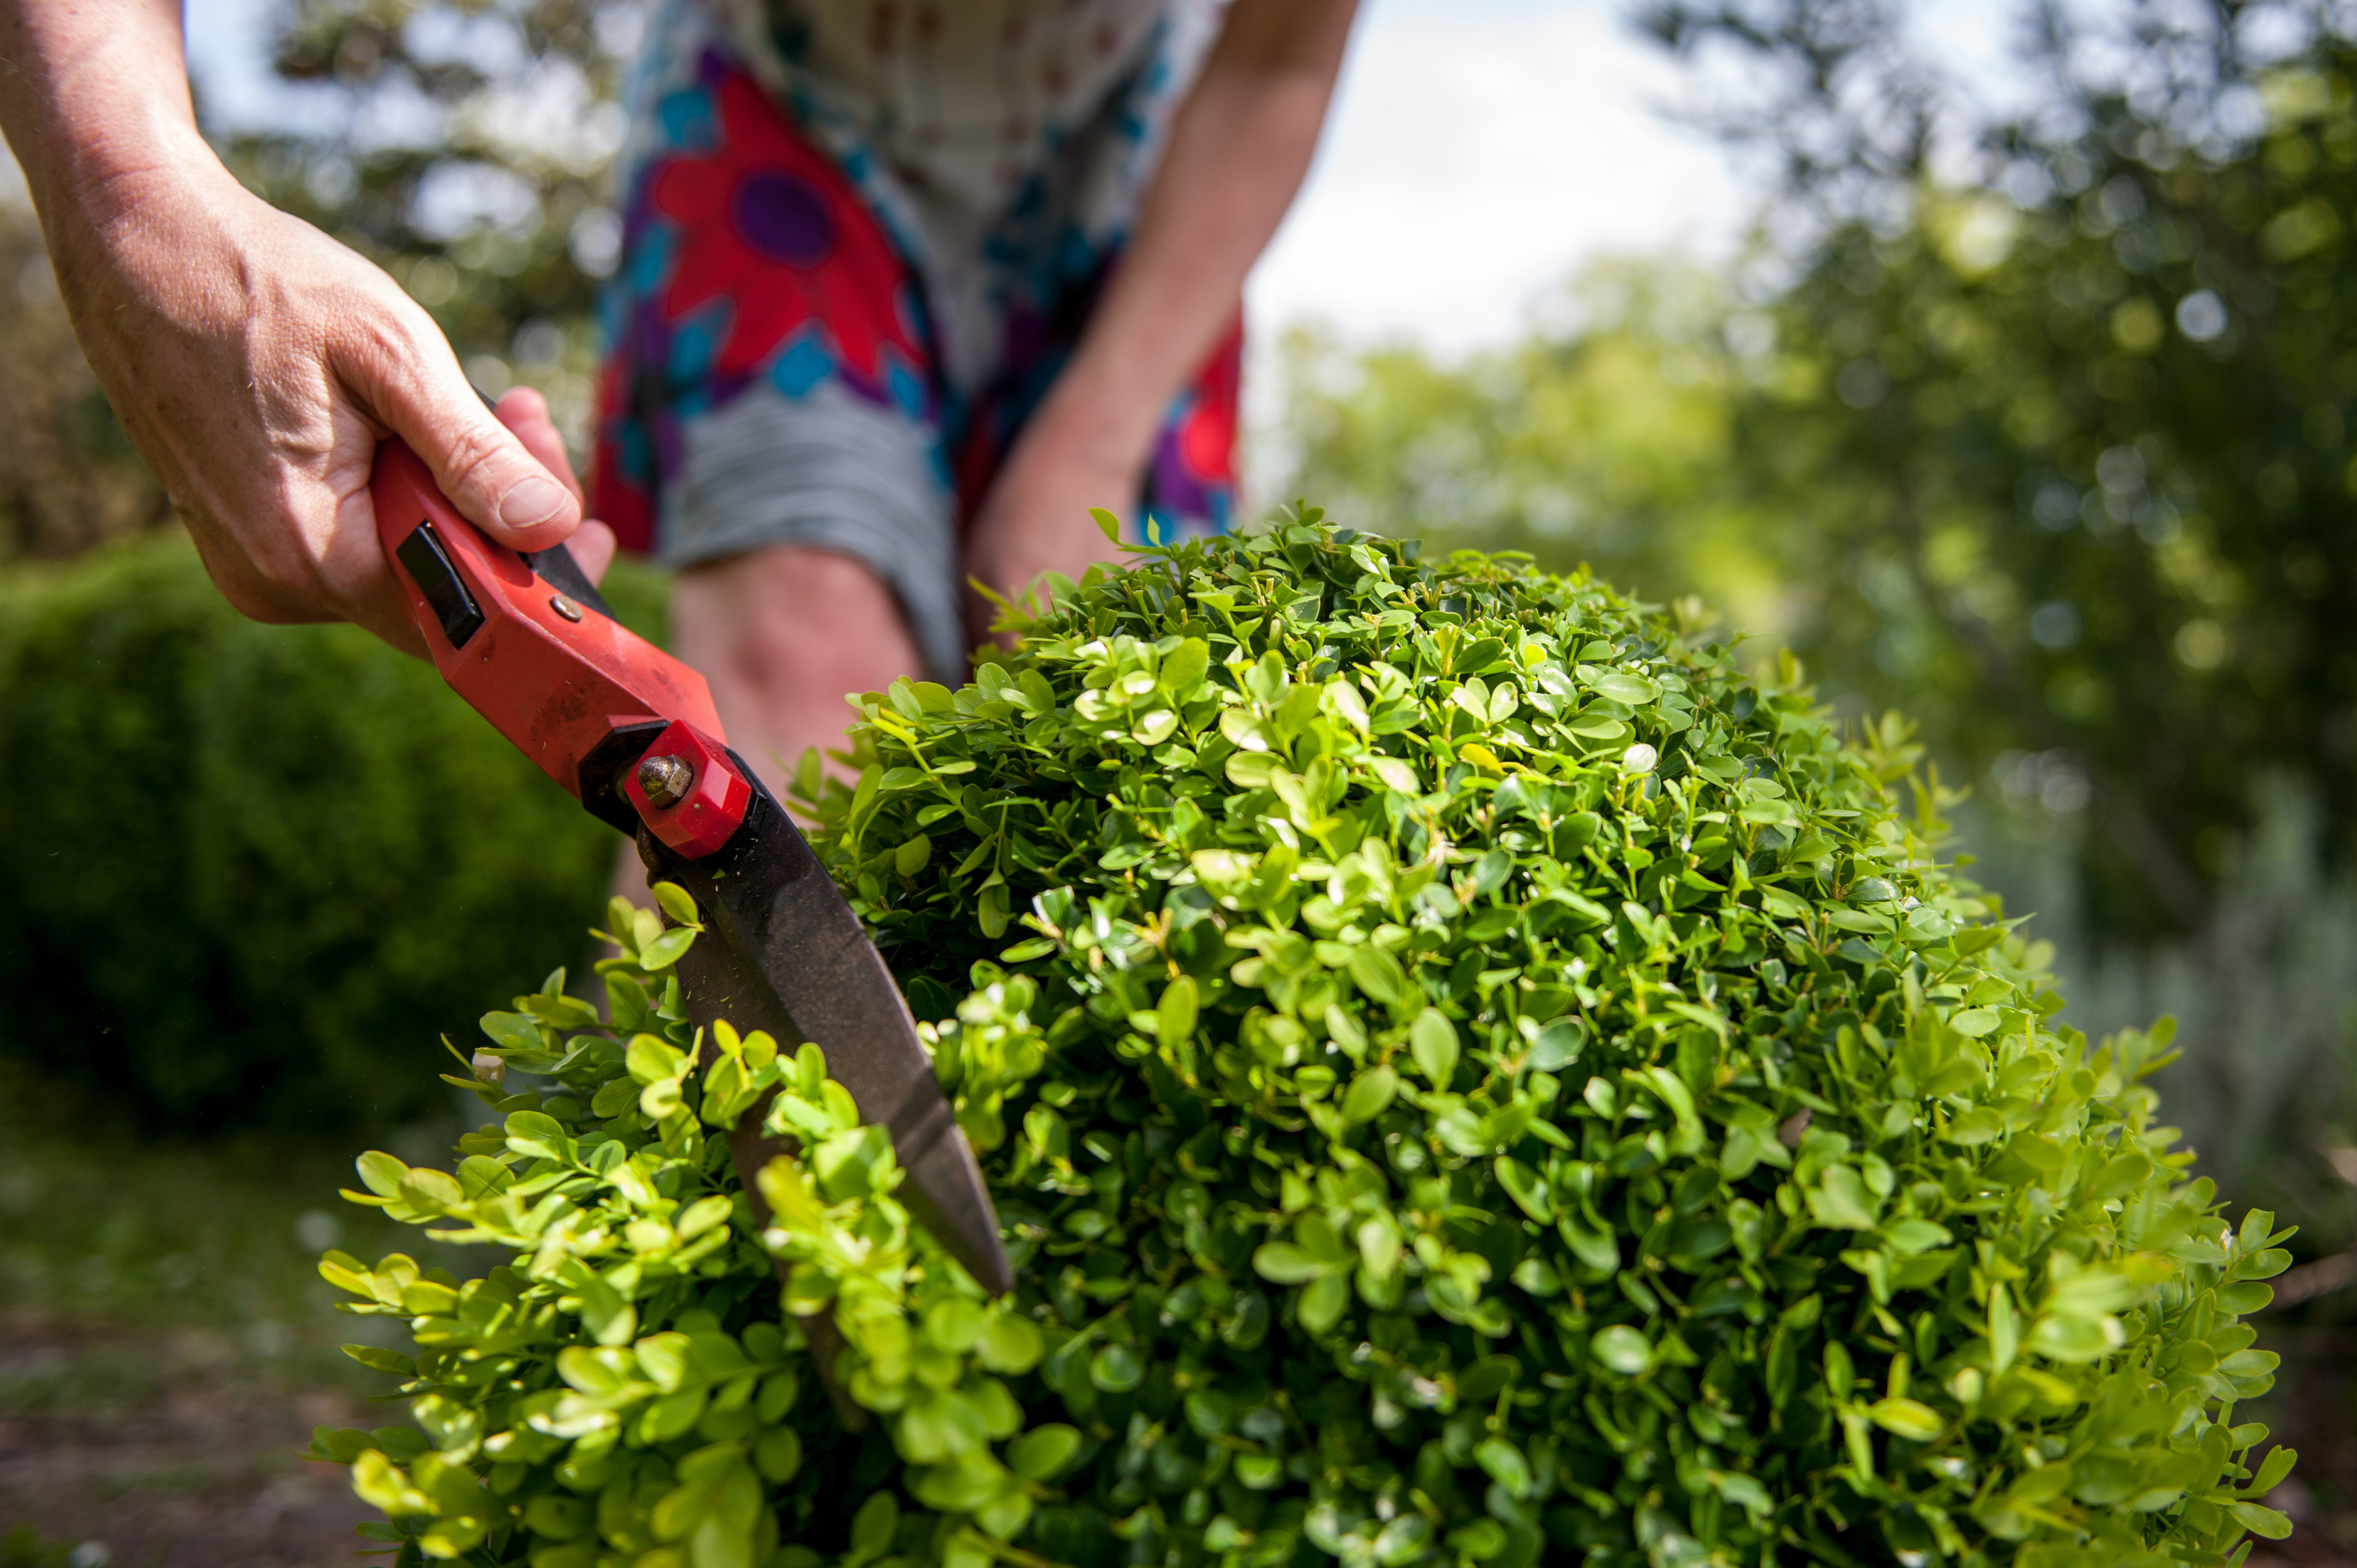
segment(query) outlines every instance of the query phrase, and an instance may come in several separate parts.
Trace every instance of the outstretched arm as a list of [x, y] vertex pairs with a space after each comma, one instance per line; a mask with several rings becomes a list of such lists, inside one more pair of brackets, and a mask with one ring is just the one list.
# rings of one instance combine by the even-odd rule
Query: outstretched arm
[[1002, 593], [1018, 594], [1047, 570], [1075, 575], [1106, 549], [1086, 512], [1090, 506], [1125, 508], [1134, 499], [1167, 405], [1210, 352], [1238, 305], [1243, 280], [1288, 209], [1310, 161], [1340, 69], [1357, 0], [1234, 0], [1222, 35], [1180, 111], [1135, 234], [1076, 352], [1013, 450], [975, 521], [970, 569]]
[[[436, 324], [381, 270], [307, 224], [271, 209], [235, 181], [199, 134], [188, 90], [178, 0], [0, 0], [0, 127], [25, 168], [60, 288], [87, 357], [128, 433], [183, 516], [214, 581], [240, 611], [264, 621], [351, 619], [413, 652], [423, 647], [380, 553], [367, 487], [377, 441], [397, 434], [418, 451], [462, 512], [503, 543], [542, 549], [572, 535], [581, 520], [579, 499], [544, 405], [531, 393], [511, 394], [497, 420], [480, 406]], [[610, 535], [600, 528], [578, 551], [599, 572], [611, 552]]]

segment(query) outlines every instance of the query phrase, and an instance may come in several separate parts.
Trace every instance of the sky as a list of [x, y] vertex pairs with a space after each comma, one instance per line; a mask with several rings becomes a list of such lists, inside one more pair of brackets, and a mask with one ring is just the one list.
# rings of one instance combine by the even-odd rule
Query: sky
[[1662, 113], [1674, 93], [1675, 70], [1664, 53], [1637, 38], [1614, 5], [1582, 0], [1372, 0], [1358, 27], [1320, 150], [1297, 205], [1248, 283], [1248, 318], [1261, 330], [1297, 319], [1321, 318], [1350, 338], [1410, 338], [1446, 353], [1508, 339], [1551, 285], [1600, 253], [1684, 247], [1722, 252], [1739, 232], [1750, 203], [1718, 151]]
[[[1259, 328], [1319, 318], [1351, 339], [1409, 339], [1448, 356], [1512, 339], [1561, 281], [1603, 255], [1682, 249], [1706, 259], [1726, 254], [1747, 228], [1759, 195], [1712, 144], [1675, 122], [1680, 77], [1667, 52], [1631, 27], [1626, 0], [1371, 0], [1362, 12], [1319, 152], [1297, 203], [1247, 285], [1248, 318]], [[1924, 52], [1983, 103], [2007, 98], [2007, 0], [1913, 0], [1906, 19]]]

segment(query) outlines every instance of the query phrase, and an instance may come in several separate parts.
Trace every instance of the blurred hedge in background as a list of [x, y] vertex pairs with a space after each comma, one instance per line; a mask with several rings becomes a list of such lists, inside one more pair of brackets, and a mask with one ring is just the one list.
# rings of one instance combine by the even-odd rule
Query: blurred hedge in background
[[[348, 627], [266, 627], [244, 621], [224, 604], [178, 532], [0, 580], [0, 750], [10, 781], [0, 801], [0, 1052], [102, 1090], [153, 1124], [185, 1129], [380, 1125], [415, 1114], [430, 1100], [438, 1034], [468, 1046], [485, 998], [535, 985], [551, 967], [579, 964], [618, 843], [442, 684], [433, 670]], [[659, 635], [660, 582], [625, 565], [608, 587], [626, 621]]]

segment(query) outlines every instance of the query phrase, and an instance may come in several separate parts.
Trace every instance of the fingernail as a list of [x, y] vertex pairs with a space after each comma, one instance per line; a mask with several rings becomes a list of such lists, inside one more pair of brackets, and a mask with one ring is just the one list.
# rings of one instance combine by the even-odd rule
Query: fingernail
[[512, 529], [524, 529], [546, 522], [557, 515], [565, 503], [566, 494], [554, 480], [533, 475], [525, 478], [510, 488], [499, 503], [498, 513], [501, 524]]

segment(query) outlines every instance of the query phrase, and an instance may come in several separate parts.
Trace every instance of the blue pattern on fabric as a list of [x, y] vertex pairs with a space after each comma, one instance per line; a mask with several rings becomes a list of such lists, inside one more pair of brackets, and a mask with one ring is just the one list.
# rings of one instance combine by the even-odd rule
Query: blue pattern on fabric
[[798, 400], [804, 397], [836, 371], [836, 361], [824, 342], [821, 328], [813, 323], [798, 329], [780, 349], [770, 371], [770, 379], [780, 392]]
[[623, 274], [630, 293], [641, 296], [654, 293], [668, 281], [676, 244], [676, 234], [670, 225], [658, 221], [650, 224], [638, 242], [638, 247]]
[[675, 388], [685, 389], [698, 386], [704, 381], [725, 338], [733, 311], [727, 301], [718, 301], [676, 322], [665, 370], [666, 380]]
[[710, 94], [699, 87], [689, 87], [667, 94], [657, 107], [657, 113], [665, 141], [673, 148], [696, 153], [707, 153], [718, 145], [719, 134]]

